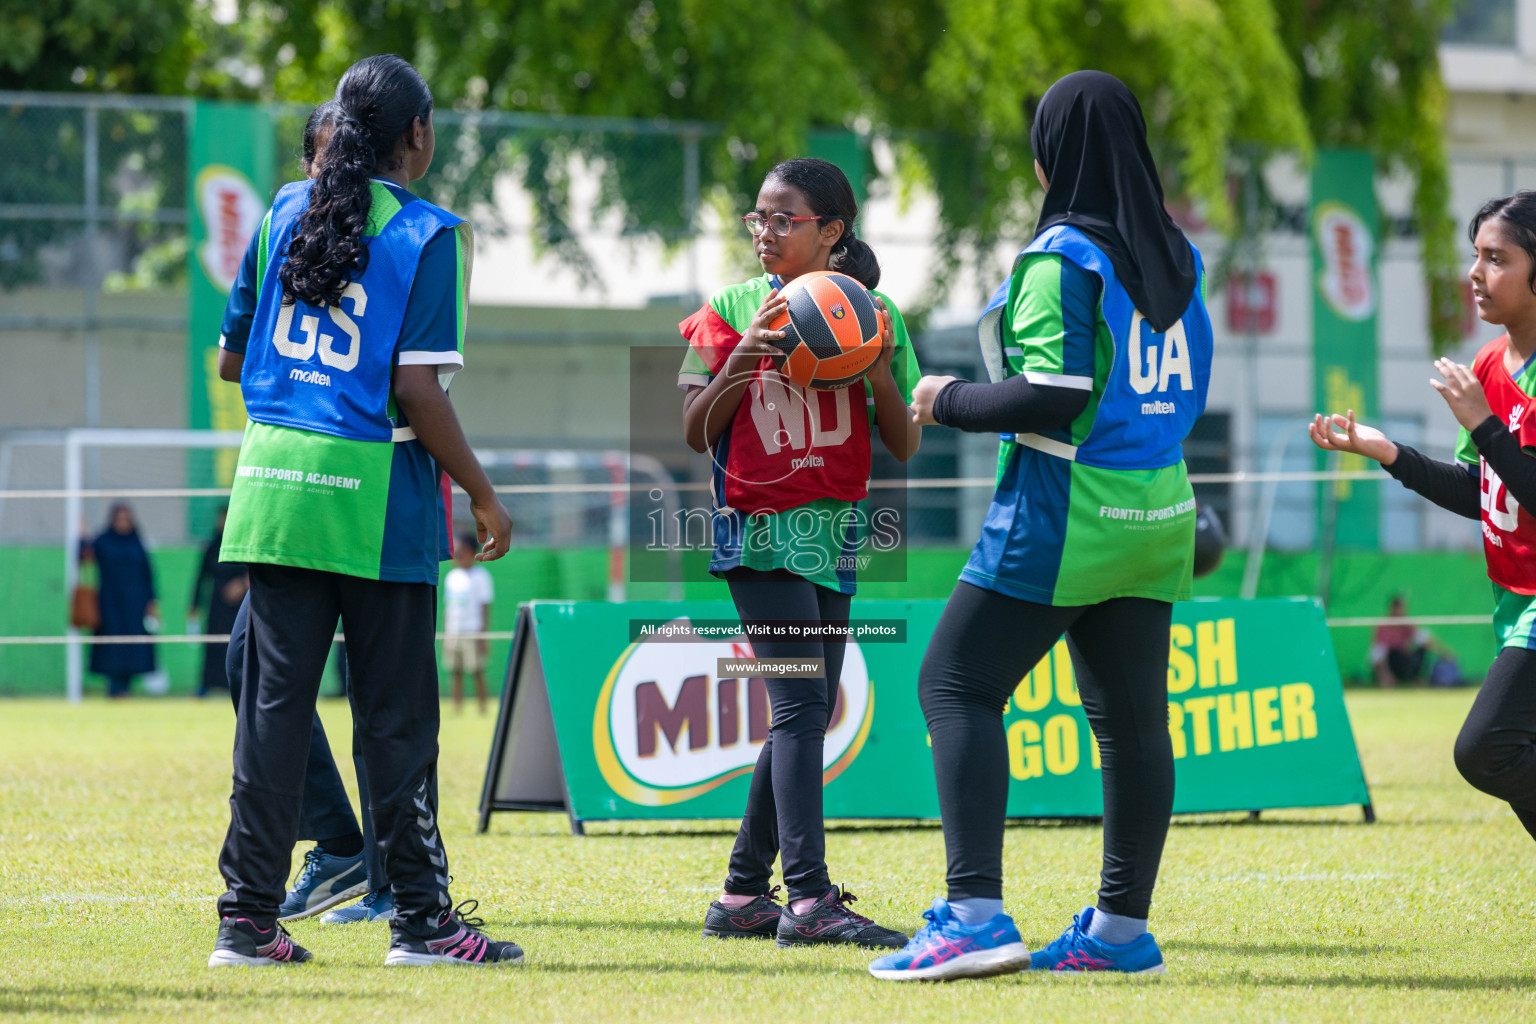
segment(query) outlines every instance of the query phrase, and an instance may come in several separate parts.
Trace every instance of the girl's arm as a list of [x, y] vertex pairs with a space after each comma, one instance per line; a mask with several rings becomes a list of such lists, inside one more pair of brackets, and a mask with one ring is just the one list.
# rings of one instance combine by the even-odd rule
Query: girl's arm
[[1032, 433], [1058, 428], [1073, 421], [1088, 405], [1090, 390], [1032, 383], [1025, 374], [1021, 374], [993, 384], [980, 384], [962, 380], [954, 380], [944, 385], [933, 402], [932, 416], [939, 424], [971, 432]]
[[747, 330], [708, 385], [690, 387], [685, 395], [683, 417], [685, 442], [696, 452], [704, 453], [713, 445], [732, 420], [762, 356], [782, 354], [770, 341], [783, 339], [785, 332], [768, 330], [767, 325], [787, 308], [787, 302], [780, 297], [778, 289], [772, 289]]
[[1523, 450], [1519, 441], [1502, 421], [1492, 414], [1471, 431], [1472, 439], [1480, 454], [1499, 476], [1508, 492], [1520, 505], [1528, 510], [1536, 509], [1536, 459]]
[[510, 542], [511, 518], [499, 501], [488, 478], [465, 439], [461, 426], [447, 394], [439, 384], [436, 365], [412, 364], [395, 367], [393, 391], [397, 403], [422, 445], [455, 482], [467, 492], [481, 550], [475, 557], [477, 561], [491, 561], [506, 555]]
[[1017, 269], [1007, 313], [1014, 374], [996, 383], [976, 383], [945, 377], [924, 378], [914, 391], [913, 411], [919, 422], [933, 422], [973, 432], [1034, 433], [1068, 425], [1089, 406], [1098, 358], [1097, 343], [1098, 306], [1103, 284], [1095, 275], [1057, 254], [1035, 254]]
[[907, 403], [894, 377], [892, 367], [895, 348], [895, 337], [892, 317], [878, 296], [874, 297], [881, 323], [882, 337], [882, 351], [867, 376], [875, 406], [876, 422], [882, 442], [888, 451], [900, 462], [908, 461], [918, 450], [921, 440], [921, 427], [910, 413]]
[[[1465, 518], [1476, 520], [1480, 518], [1480, 497], [1481, 487], [1477, 467], [1462, 463], [1449, 463], [1431, 459], [1409, 446], [1397, 443], [1397, 455], [1392, 463], [1382, 465], [1387, 472], [1405, 486], [1443, 508]], [[1536, 471], [1536, 459], [1526, 459], [1532, 466]]]
[[1362, 455], [1380, 463], [1387, 472], [1410, 489], [1438, 505], [1466, 518], [1480, 519], [1480, 484], [1476, 470], [1430, 459], [1410, 447], [1393, 442], [1377, 429], [1355, 422], [1353, 409], [1347, 415], [1315, 416], [1309, 427], [1309, 436], [1319, 448]]

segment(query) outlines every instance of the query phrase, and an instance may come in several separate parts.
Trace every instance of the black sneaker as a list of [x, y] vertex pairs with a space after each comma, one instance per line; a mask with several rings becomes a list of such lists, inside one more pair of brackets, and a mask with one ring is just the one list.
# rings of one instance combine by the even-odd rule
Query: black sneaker
[[267, 967], [282, 964], [308, 962], [314, 958], [310, 952], [293, 942], [284, 928], [275, 922], [267, 929], [260, 928], [245, 917], [226, 917], [221, 920], [214, 950], [208, 961], [208, 967], [236, 966]]
[[876, 925], [873, 921], [851, 910], [847, 905], [857, 899], [852, 893], [835, 886], [802, 915], [795, 915], [790, 906], [785, 906], [780, 916], [776, 934], [777, 946], [784, 947], [799, 945], [848, 943], [870, 948], [902, 949], [907, 944], [908, 935]]
[[782, 908], [774, 899], [781, 888], [775, 885], [769, 894], [758, 896], [749, 903], [738, 907], [727, 907], [717, 900], [711, 903], [706, 915], [702, 937], [727, 938], [757, 938], [770, 939], [776, 936]]
[[511, 941], [494, 941], [477, 929], [484, 927], [484, 921], [477, 917], [469, 917], [479, 905], [476, 900], [466, 900], [457, 906], [435, 933], [419, 938], [403, 933], [392, 923], [392, 941], [384, 963], [390, 966], [423, 966], [437, 964], [482, 965], [518, 965], [523, 959], [523, 950]]

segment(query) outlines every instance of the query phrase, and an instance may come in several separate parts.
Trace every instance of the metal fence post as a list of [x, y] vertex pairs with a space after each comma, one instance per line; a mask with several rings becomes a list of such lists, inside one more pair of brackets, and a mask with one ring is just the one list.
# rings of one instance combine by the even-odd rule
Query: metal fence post
[[100, 355], [97, 328], [101, 276], [98, 265], [99, 235], [98, 231], [100, 174], [99, 161], [99, 110], [95, 105], [87, 104], [84, 109], [84, 159], [86, 274], [85, 303], [86, 323], [84, 333], [85, 361], [85, 418], [87, 427], [100, 426]]
[[703, 300], [700, 285], [698, 248], [699, 240], [698, 220], [700, 197], [700, 138], [698, 132], [689, 130], [682, 134], [684, 153], [684, 175], [683, 179], [685, 227], [688, 236], [687, 281], [690, 305]]

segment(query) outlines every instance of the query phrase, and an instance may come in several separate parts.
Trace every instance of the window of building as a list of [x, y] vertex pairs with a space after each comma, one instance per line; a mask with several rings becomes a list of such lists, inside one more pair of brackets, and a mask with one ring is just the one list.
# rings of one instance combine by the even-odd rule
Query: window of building
[[1460, 0], [1441, 34], [1442, 43], [1515, 48], [1517, 44], [1517, 0]]

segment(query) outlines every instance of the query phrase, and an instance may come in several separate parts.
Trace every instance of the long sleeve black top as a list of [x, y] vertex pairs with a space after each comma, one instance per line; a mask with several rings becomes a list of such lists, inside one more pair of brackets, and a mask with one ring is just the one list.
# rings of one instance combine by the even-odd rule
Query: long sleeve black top
[[972, 432], [1033, 433], [1064, 426], [1076, 418], [1087, 406], [1091, 392], [1084, 389], [1031, 383], [1025, 375], [1021, 374], [996, 383], [979, 383], [957, 380], [945, 386], [935, 400], [933, 411], [935, 420], [942, 425]]
[[[1478, 467], [1459, 462], [1449, 463], [1431, 459], [1409, 446], [1398, 443], [1398, 458], [1384, 469], [1407, 487], [1443, 508], [1469, 519], [1480, 519], [1481, 487]], [[1480, 454], [1499, 476], [1508, 492], [1524, 509], [1536, 509], [1536, 458], [1526, 454], [1506, 425], [1495, 416], [1491, 415], [1470, 433]]]

